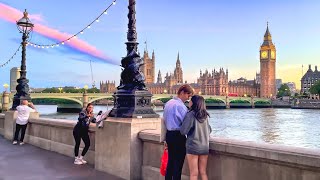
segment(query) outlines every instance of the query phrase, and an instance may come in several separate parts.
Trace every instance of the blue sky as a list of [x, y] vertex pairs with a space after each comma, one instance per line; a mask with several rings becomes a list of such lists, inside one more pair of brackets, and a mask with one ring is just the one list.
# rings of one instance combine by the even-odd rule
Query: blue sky
[[[141, 54], [146, 45], [142, 42], [147, 40], [149, 52], [155, 51], [156, 59], [156, 73], [160, 69], [163, 74], [173, 71], [179, 50], [185, 80], [193, 83], [199, 75], [200, 69], [229, 68], [229, 79], [233, 80], [242, 76], [253, 80], [255, 72], [259, 72], [259, 48], [262, 42], [268, 20], [271, 34], [277, 49], [277, 78], [281, 78], [284, 82], [293, 81], [298, 83], [301, 77], [301, 65], [303, 64], [305, 73], [308, 64], [319, 65], [320, 35], [320, 1], [284, 0], [280, 2], [275, 0], [266, 1], [206, 0], [199, 1], [179, 0], [137, 0], [136, 11], [139, 48]], [[94, 47], [108, 57], [107, 62], [66, 46], [47, 49], [27, 48], [27, 77], [30, 81], [30, 87], [73, 86], [82, 87], [86, 84], [91, 85], [90, 58], [93, 62], [93, 75], [97, 85], [99, 81], [112, 80], [119, 82], [121, 69], [119, 65], [122, 57], [126, 55], [126, 49], [125, 45], [127, 28], [128, 0], [118, 0], [115, 6], [110, 7], [107, 15], [102, 16], [99, 23], [95, 23], [78, 38]], [[36, 25], [41, 24], [64, 33], [73, 34], [85, 27], [101, 13], [112, 1], [108, 0], [102, 1], [93, 0], [89, 1], [82, 1], [70, 0], [66, 1], [58, 0], [31, 0], [27, 1], [9, 0], [0, 0], [0, 3], [22, 11], [26, 8], [30, 14], [40, 18], [33, 21]], [[0, 64], [6, 61], [14, 52], [19, 45], [21, 35], [14, 24], [0, 18]], [[11, 68], [20, 66], [21, 52], [6, 66], [0, 69], [0, 84], [9, 83], [9, 73]], [[50, 44], [56, 41], [34, 32], [30, 41], [41, 44]]]

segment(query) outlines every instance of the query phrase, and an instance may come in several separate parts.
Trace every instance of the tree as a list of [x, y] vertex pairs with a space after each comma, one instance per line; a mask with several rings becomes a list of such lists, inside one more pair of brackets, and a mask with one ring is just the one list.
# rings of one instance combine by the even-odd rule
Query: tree
[[290, 88], [289, 88], [287, 84], [282, 84], [280, 88], [279, 87], [277, 97], [290, 96], [291, 94]]
[[309, 91], [311, 94], [318, 94], [319, 96], [320, 92], [320, 80], [319, 80], [312, 86], [311, 87]]

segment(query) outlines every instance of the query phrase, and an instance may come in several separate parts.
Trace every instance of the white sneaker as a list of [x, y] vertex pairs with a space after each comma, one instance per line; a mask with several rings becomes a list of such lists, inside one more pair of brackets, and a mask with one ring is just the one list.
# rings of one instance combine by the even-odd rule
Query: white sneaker
[[85, 164], [87, 163], [88, 162], [83, 159], [83, 156], [80, 156], [78, 159], [84, 164]]
[[15, 145], [19, 142], [15, 141], [12, 141], [14, 142], [11, 144]]
[[25, 143], [24, 142], [20, 142], [19, 145], [24, 145]]
[[82, 165], [83, 164], [81, 160], [78, 159], [80, 158], [76, 157], [74, 161], [74, 164], [78, 165]]

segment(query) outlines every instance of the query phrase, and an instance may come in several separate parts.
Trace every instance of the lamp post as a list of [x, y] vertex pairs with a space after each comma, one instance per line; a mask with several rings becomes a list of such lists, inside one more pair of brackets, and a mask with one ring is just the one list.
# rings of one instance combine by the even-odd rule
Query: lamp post
[[4, 92], [7, 92], [7, 88], [10, 86], [6, 83], [2, 86], [4, 87]]
[[16, 106], [20, 105], [20, 100], [24, 99], [29, 100], [31, 100], [29, 92], [29, 87], [28, 83], [29, 81], [26, 77], [26, 48], [28, 36], [29, 34], [32, 30], [34, 26], [28, 17], [28, 14], [26, 10], [25, 10], [23, 14], [23, 17], [16, 23], [18, 28], [19, 32], [22, 33], [22, 40], [21, 44], [22, 48], [22, 56], [20, 72], [20, 78], [17, 80], [18, 84], [16, 88], [17, 91], [13, 99], [12, 110], [16, 110]]
[[88, 103], [88, 94], [87, 93], [88, 85], [85, 85], [84, 87], [83, 100], [83, 108], [87, 108], [86, 107]]
[[164, 90], [164, 94], [167, 94], [167, 90], [165, 88]]
[[61, 93], [63, 89], [64, 88], [60, 87], [58, 89], [60, 92]]
[[84, 93], [87, 93], [88, 87], [89, 89], [88, 85], [84, 85]]

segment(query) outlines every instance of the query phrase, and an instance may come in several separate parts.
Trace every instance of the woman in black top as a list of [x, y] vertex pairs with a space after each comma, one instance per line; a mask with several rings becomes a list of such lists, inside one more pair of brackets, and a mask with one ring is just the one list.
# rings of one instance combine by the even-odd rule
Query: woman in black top
[[[79, 113], [79, 116], [78, 121], [73, 130], [73, 134], [75, 141], [75, 150], [74, 148], [75, 159], [74, 164], [80, 165], [81, 164], [85, 164], [87, 163], [83, 158], [87, 152], [89, 148], [90, 144], [89, 132], [89, 128], [90, 122], [91, 122], [95, 123], [96, 119], [94, 118], [93, 109], [93, 105], [90, 103], [89, 103], [86, 108]], [[84, 147], [80, 157], [78, 156], [81, 139], [82, 139], [85, 145], [85, 147]]]

